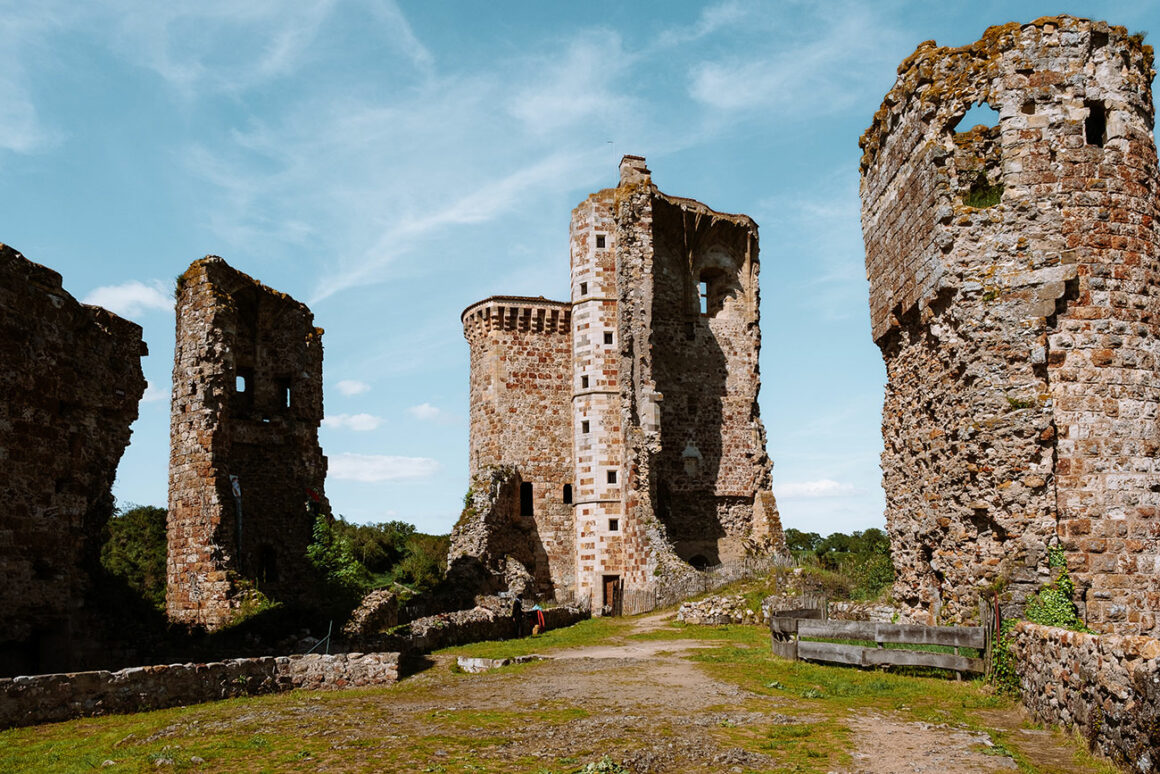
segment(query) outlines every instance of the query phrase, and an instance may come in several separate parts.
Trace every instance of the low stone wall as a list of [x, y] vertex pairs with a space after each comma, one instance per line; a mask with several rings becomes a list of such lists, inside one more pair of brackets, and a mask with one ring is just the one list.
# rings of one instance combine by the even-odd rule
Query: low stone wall
[[[514, 639], [518, 636], [509, 605], [507, 609], [496, 609], [480, 606], [474, 608], [424, 617], [411, 622], [404, 630], [394, 634], [373, 636], [360, 641], [361, 646], [378, 651], [401, 651], [405, 653], [420, 654], [447, 647], [488, 640]], [[563, 606], [543, 610], [547, 630], [569, 626], [590, 617], [590, 611], [578, 607]], [[529, 634], [534, 621], [528, 612], [523, 635]]]
[[242, 696], [282, 692], [298, 688], [325, 689], [391, 684], [398, 680], [399, 653], [346, 653], [334, 655], [317, 654], [236, 659], [206, 664], [182, 664], [136, 667], [113, 672], [101, 671], [24, 676], [0, 680], [0, 728], [40, 724], [86, 716], [144, 711]]
[[679, 608], [676, 618], [680, 622], [699, 625], [720, 625], [737, 624], [760, 625], [768, 621], [768, 612], [761, 609], [755, 610], [747, 606], [743, 596], [710, 596], [701, 600], [685, 602]]
[[1143, 773], [1160, 772], [1160, 640], [1137, 636], [1093, 635], [1021, 622], [1014, 629], [1014, 648], [1023, 701], [1030, 712], [1041, 722], [1075, 729], [1087, 739], [1091, 748], [1129, 770]]
[[829, 619], [867, 621], [890, 623], [896, 621], [899, 614], [897, 608], [877, 602], [827, 601], [818, 595], [808, 594], [796, 595], [778, 594], [764, 598], [759, 610], [749, 607], [741, 595], [710, 596], [701, 600], [684, 602], [677, 612], [677, 620], [690, 624], [709, 625], [743, 624], [754, 625], [767, 625], [773, 612], [792, 610], [825, 608]]

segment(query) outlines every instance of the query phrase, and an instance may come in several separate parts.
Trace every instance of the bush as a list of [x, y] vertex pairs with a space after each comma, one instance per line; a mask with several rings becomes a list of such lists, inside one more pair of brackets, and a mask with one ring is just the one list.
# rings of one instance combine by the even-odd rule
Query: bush
[[166, 591], [166, 557], [167, 545], [166, 528], [167, 510], [152, 506], [132, 506], [113, 515], [107, 525], [108, 538], [101, 548], [100, 559], [102, 566], [110, 573], [121, 578], [148, 603], [159, 610], [164, 610]]

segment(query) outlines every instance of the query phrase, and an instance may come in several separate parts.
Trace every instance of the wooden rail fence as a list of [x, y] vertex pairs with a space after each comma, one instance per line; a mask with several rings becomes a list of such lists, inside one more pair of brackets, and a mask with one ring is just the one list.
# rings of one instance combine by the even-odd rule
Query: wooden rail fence
[[[972, 648], [984, 653], [988, 650], [988, 632], [986, 627], [957, 627], [892, 624], [862, 621], [817, 620], [817, 611], [809, 611], [809, 617], [796, 617], [805, 611], [795, 612], [793, 616], [771, 617], [771, 628], [773, 653], [784, 658], [828, 662], [866, 667], [887, 665], [932, 667], [962, 672], [986, 672], [986, 659], [959, 655], [959, 648]], [[919, 650], [885, 648], [885, 644], [937, 645], [955, 648], [953, 654]], [[875, 642], [875, 647], [831, 642], [812, 641], [803, 638], [867, 641]]]

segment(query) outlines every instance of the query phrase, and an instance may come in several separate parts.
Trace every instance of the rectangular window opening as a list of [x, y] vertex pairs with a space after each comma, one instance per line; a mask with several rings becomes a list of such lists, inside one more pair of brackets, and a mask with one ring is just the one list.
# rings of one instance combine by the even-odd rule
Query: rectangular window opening
[[609, 331], [606, 331], [603, 336], [604, 344], [609, 345], [613, 344], [613, 333]]
[[522, 482], [520, 488], [520, 510], [521, 516], [534, 516], [534, 499], [533, 484], [529, 482]]
[[613, 470], [609, 470], [607, 473], [607, 483], [612, 484], [617, 483], [617, 472]]
[[280, 378], [277, 380], [279, 407], [283, 409], [288, 409], [291, 405], [291, 378]]
[[563, 493], [562, 498], [564, 504], [573, 504], [573, 494], [572, 485], [569, 483], [563, 485]]
[[581, 282], [579, 286], [579, 292], [581, 296], [587, 295], [588, 291], [588, 287], [586, 282]]
[[1103, 147], [1107, 139], [1107, 122], [1106, 109], [1103, 103], [1095, 101], [1085, 101], [1085, 106], [1088, 110], [1088, 115], [1085, 121], [1085, 138], [1088, 145]]
[[606, 249], [606, 237], [602, 234], [598, 234], [596, 237], [596, 249]]
[[589, 386], [589, 377], [585, 375], [586, 376], [581, 376], [581, 387], [586, 390]]
[[698, 283], [699, 303], [699, 310], [702, 315], [708, 315], [708, 284], [705, 280]]
[[581, 422], [582, 433], [586, 434], [590, 432], [590, 422], [586, 420]]
[[238, 394], [247, 394], [251, 391], [253, 375], [251, 369], [239, 367], [236, 371], [235, 389]]
[[615, 532], [619, 531], [619, 519], [613, 518], [609, 519], [608, 526], [608, 530], [611, 532]]

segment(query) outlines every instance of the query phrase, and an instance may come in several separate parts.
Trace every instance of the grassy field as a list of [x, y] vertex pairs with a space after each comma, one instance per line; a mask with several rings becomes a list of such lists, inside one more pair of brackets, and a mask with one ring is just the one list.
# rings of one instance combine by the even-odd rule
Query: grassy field
[[[531, 774], [571, 774], [606, 757], [613, 763], [641, 747], [676, 750], [674, 762], [659, 764], [661, 771], [729, 771], [680, 762], [696, 740], [770, 761], [769, 765], [742, 764], [743, 771], [826, 772], [849, 764], [854, 751], [850, 718], [887, 716], [905, 721], [952, 725], [986, 733], [993, 753], [1010, 753], [1023, 772], [1111, 774], [1115, 769], [1090, 759], [1075, 742], [1053, 735], [1050, 743], [1064, 752], [1065, 765], [1048, 766], [1031, 758], [1019, 728], [990, 723], [987, 713], [1010, 711], [1014, 703], [979, 681], [959, 681], [784, 661], [770, 655], [768, 631], [756, 626], [699, 627], [668, 623], [640, 627], [638, 619], [596, 619], [530, 639], [459, 646], [434, 654], [430, 667], [392, 687], [331, 692], [299, 692], [130, 715], [86, 719], [0, 732], [0, 772], [171, 771], [310, 771], [527, 772]], [[631, 666], [610, 658], [607, 667], [576, 657], [508, 667], [486, 675], [459, 674], [455, 669], [453, 655], [499, 658], [530, 653], [550, 654], [587, 646], [650, 651]], [[672, 706], [665, 680], [680, 667], [700, 680], [690, 691], [719, 686], [726, 700], [689, 698], [691, 710]], [[599, 698], [588, 699], [585, 680], [599, 690]]]

